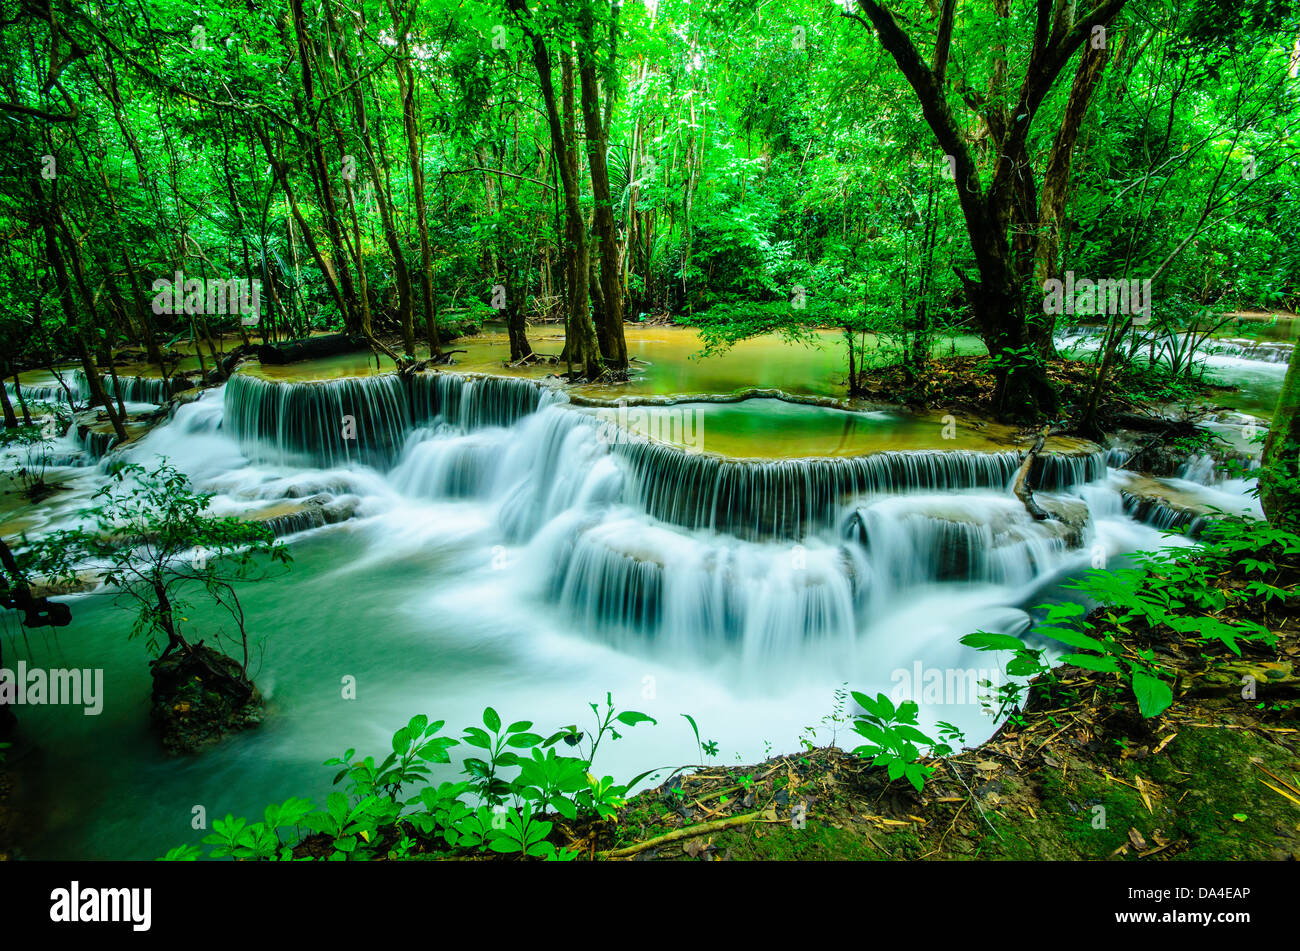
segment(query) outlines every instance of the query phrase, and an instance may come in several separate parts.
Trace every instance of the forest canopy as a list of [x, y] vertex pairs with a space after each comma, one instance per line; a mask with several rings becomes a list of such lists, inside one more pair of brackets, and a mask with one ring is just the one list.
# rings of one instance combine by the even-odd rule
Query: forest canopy
[[1058, 319], [1042, 306], [1044, 283], [1068, 277], [1151, 283], [1149, 321], [1182, 331], [1224, 308], [1294, 305], [1299, 296], [1296, 223], [1297, 24], [1289, 1], [1103, 0], [1094, 3], [988, 2], [603, 3], [598, 0], [320, 3], [4, 2], [0, 25], [2, 75], [5, 373], [132, 344], [163, 362], [159, 342], [188, 337], [211, 348], [223, 329], [275, 340], [331, 328], [364, 337], [394, 360], [412, 360], [492, 316], [509, 322], [513, 360], [530, 359], [529, 321], [564, 321], [564, 362], [575, 377], [617, 379], [628, 365], [623, 322], [666, 317], [699, 325], [712, 348], [770, 330], [797, 336], [814, 325], [890, 335], [902, 359], [923, 360], [937, 333], [958, 328], [980, 335], [1031, 410], [1053, 411], [1056, 397], [1040, 371], [1059, 321], [1105, 318], [1105, 294]]

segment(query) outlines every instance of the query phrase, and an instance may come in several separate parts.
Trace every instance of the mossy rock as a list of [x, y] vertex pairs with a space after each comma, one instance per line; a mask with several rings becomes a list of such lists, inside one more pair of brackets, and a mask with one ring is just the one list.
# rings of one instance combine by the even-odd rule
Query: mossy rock
[[482, 332], [482, 326], [479, 320], [473, 318], [441, 322], [438, 326], [438, 337], [440, 345], [444, 345], [464, 337], [477, 336]]
[[185, 651], [178, 652], [153, 662], [152, 718], [161, 730], [164, 749], [172, 755], [194, 753], [219, 741], [223, 736], [255, 727], [261, 722], [263, 714], [263, 698], [233, 659], [200, 643]]

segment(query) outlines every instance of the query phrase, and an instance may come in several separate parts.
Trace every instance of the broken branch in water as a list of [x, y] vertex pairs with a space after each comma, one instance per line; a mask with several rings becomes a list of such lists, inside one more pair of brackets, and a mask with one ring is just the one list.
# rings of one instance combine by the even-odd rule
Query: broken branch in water
[[1060, 519], [1060, 517], [1042, 508], [1035, 500], [1028, 478], [1034, 461], [1042, 449], [1050, 429], [1045, 426], [1039, 433], [1032, 447], [1022, 462], [1016, 475], [1013, 487], [1014, 493], [1032, 517], [1037, 520]]

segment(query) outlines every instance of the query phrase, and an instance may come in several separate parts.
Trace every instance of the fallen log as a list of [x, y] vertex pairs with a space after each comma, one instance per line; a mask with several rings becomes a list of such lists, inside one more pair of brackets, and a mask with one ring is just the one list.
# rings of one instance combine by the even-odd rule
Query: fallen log
[[1028, 479], [1034, 460], [1042, 450], [1049, 431], [1049, 427], [1044, 427], [1037, 436], [1035, 442], [1018, 469], [1013, 486], [1014, 493], [1035, 520], [1045, 520], [1052, 519], [1061, 520], [1059, 516], [1042, 508], [1034, 499], [1033, 492]]
[[260, 363], [267, 365], [282, 365], [305, 360], [316, 359], [371, 349], [370, 342], [364, 335], [333, 334], [271, 344], [262, 344], [255, 349]]

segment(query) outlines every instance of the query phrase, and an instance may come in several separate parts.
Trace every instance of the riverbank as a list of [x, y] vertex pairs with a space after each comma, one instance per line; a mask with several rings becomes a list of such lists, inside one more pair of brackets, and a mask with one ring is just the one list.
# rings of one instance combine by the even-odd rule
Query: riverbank
[[590, 856], [648, 859], [793, 859], [1300, 860], [1300, 680], [1294, 667], [1300, 655], [1300, 620], [1289, 605], [1300, 582], [1300, 552], [1293, 536], [1265, 551], [1233, 551], [1211, 584], [1225, 600], [1211, 616], [1184, 609], [1173, 618], [1204, 616], [1243, 629], [1254, 623], [1270, 630], [1276, 641], [1236, 640], [1239, 656], [1223, 642], [1179, 634], [1166, 623], [1151, 626], [1111, 608], [1093, 634], [1109, 634], [1173, 678], [1173, 704], [1157, 717], [1143, 717], [1132, 691], [1119, 689], [1113, 676], [1067, 665], [1033, 680], [1025, 707], [1013, 713], [990, 740], [956, 755], [930, 761], [936, 771], [920, 792], [842, 749], [856, 745], [846, 723], [840, 744], [749, 765], [702, 770], [637, 796], [622, 813], [616, 830], [596, 830], [577, 844]]
[[[858, 376], [861, 395], [872, 400], [890, 399], [897, 403], [927, 409], [941, 407], [981, 414], [993, 414], [996, 379], [987, 356], [951, 356], [933, 358], [922, 372], [914, 373], [900, 365], [865, 370]], [[1158, 404], [1212, 402], [1215, 395], [1235, 388], [1186, 374], [1176, 376], [1147, 367], [1124, 363], [1113, 370], [1107, 384], [1098, 395], [1097, 418], [1103, 429], [1119, 420]], [[1049, 363], [1046, 374], [1061, 398], [1061, 418], [1078, 420], [1085, 416], [1093, 393], [1096, 370], [1094, 360], [1065, 358]]]
[[1007, 726], [982, 746], [938, 762], [935, 775], [920, 794], [839, 748], [822, 748], [746, 766], [708, 769], [636, 798], [621, 817], [622, 831], [599, 840], [598, 848], [614, 857], [669, 860], [912, 860], [919, 859], [1102, 860], [1107, 859], [1300, 860], [1300, 795], [1295, 774], [1300, 742], [1294, 719], [1257, 711], [1237, 697], [1183, 698], [1153, 725], [1141, 720], [1134, 704], [1110, 705], [1099, 694], [1095, 677], [1075, 668], [1057, 672], [1062, 687], [1085, 692], [1079, 701], [1025, 714], [1023, 724]]

